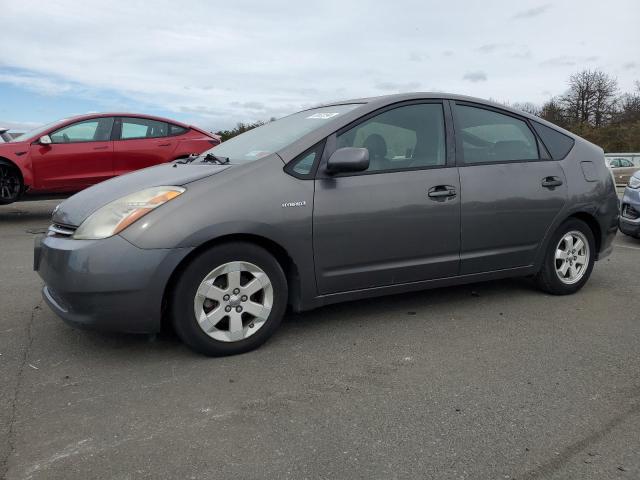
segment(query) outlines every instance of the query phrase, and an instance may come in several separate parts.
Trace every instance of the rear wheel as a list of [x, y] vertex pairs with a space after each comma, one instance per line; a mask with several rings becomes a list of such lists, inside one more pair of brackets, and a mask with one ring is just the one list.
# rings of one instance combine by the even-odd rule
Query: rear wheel
[[15, 167], [6, 164], [0, 163], [0, 204], [5, 205], [10, 204], [18, 200], [23, 190], [23, 183], [19, 172]]
[[182, 340], [195, 351], [212, 356], [232, 355], [249, 351], [258, 347], [270, 337], [279, 325], [285, 310], [288, 296], [286, 278], [280, 265], [265, 249], [249, 243], [235, 243], [216, 246], [193, 259], [181, 274], [172, 295], [171, 311], [174, 328]]
[[569, 219], [556, 232], [549, 243], [542, 268], [536, 277], [537, 283], [542, 290], [555, 295], [564, 295], [576, 292], [588, 281], [594, 265], [595, 257], [595, 242], [593, 234], [588, 225], [579, 219]]

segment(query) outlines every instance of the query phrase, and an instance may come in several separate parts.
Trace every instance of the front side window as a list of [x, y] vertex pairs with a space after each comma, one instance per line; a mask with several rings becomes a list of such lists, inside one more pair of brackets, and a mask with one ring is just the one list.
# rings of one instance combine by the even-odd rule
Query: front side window
[[535, 160], [539, 159], [537, 141], [526, 123], [514, 117], [481, 108], [462, 105], [456, 105], [456, 115], [458, 123], [458, 133], [461, 137], [464, 162], [468, 164]]
[[139, 139], [164, 137], [168, 135], [168, 123], [151, 119], [139, 118], [123, 118], [122, 121], [121, 134], [120, 138], [123, 140], [132, 139]]
[[111, 117], [104, 117], [78, 122], [64, 127], [54, 132], [49, 135], [53, 144], [86, 142], [109, 141], [111, 137], [111, 131], [114, 119]]
[[444, 165], [446, 161], [444, 117], [442, 105], [438, 103], [425, 103], [399, 107], [379, 114], [361, 123], [338, 136], [337, 141], [337, 148], [349, 147], [368, 148], [370, 165], [367, 172], [431, 167]]

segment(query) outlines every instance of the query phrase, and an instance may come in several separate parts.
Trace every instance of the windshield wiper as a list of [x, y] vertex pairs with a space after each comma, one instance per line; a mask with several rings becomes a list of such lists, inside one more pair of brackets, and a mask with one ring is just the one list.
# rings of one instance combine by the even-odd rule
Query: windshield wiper
[[222, 165], [228, 164], [229, 162], [229, 158], [227, 157], [220, 157], [215, 155], [211, 153], [207, 153], [202, 160], [203, 163], [216, 163]]
[[[220, 157], [210, 153], [208, 153], [200, 160], [204, 163], [213, 163], [222, 165], [229, 164], [229, 157]], [[201, 158], [201, 155], [197, 154], [191, 154], [190, 156], [184, 159], [174, 162], [180, 164], [186, 164], [194, 162], [196, 160]]]

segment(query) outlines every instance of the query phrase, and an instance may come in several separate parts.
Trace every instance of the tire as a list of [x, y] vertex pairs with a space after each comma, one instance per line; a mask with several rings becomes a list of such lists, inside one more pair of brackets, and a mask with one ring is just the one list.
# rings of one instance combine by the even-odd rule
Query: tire
[[[582, 288], [589, 278], [594, 266], [596, 252], [594, 235], [589, 226], [581, 220], [572, 218], [564, 222], [553, 235], [547, 247], [542, 267], [536, 276], [536, 282], [541, 290], [554, 295], [566, 295], [575, 293]], [[582, 250], [582, 243], [587, 250]]]
[[183, 342], [196, 352], [209, 356], [226, 356], [247, 352], [261, 346], [278, 328], [287, 306], [288, 288], [284, 272], [277, 260], [264, 249], [251, 243], [239, 242], [219, 245], [203, 252], [193, 259], [180, 274], [170, 298], [170, 314], [174, 329]]
[[7, 205], [13, 203], [19, 199], [24, 189], [23, 182], [19, 170], [13, 166], [5, 163], [0, 163], [0, 205]]

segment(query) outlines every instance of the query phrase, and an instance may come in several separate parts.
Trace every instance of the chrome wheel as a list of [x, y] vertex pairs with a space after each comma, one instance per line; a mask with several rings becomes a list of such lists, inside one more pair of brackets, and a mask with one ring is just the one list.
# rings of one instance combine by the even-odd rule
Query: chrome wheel
[[21, 181], [18, 174], [15, 170], [6, 165], [0, 165], [0, 200], [6, 203], [10, 203], [16, 200], [19, 196], [21, 188]]
[[273, 289], [270, 279], [262, 269], [251, 263], [238, 261], [223, 264], [209, 273], [199, 285], [194, 301], [194, 312], [200, 328], [209, 336], [216, 340], [227, 342], [236, 342], [247, 338], [256, 333], [265, 323], [268, 318], [273, 306]]
[[581, 280], [585, 273], [588, 267], [590, 254], [588, 241], [586, 237], [582, 232], [573, 230], [567, 233], [561, 238], [556, 248], [555, 255], [555, 265], [556, 273], [561, 282], [569, 285], [574, 284]]

